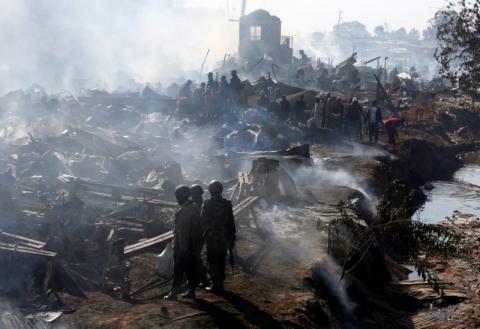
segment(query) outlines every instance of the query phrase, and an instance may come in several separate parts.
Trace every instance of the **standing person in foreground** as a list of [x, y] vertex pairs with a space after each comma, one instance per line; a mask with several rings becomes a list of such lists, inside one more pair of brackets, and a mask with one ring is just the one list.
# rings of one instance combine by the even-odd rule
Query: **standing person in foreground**
[[171, 290], [165, 299], [172, 300], [176, 300], [178, 294], [183, 281], [184, 273], [188, 281], [188, 291], [181, 296], [187, 298], [195, 298], [195, 286], [196, 282], [195, 275], [195, 263], [192, 239], [192, 233], [195, 227], [195, 223], [200, 222], [198, 209], [193, 202], [189, 200], [190, 194], [190, 189], [186, 186], [181, 185], [176, 188], [175, 192], [175, 196], [181, 208], [176, 212], [174, 222], [174, 237], [173, 241], [174, 255], [174, 259], [173, 278]]
[[236, 239], [236, 231], [232, 205], [230, 201], [222, 198], [223, 186], [219, 181], [212, 181], [208, 188], [211, 198], [205, 201], [203, 207], [201, 216], [206, 230], [205, 232], [207, 245], [207, 256], [208, 268], [212, 281], [212, 285], [206, 289], [218, 293], [224, 292], [223, 282], [225, 278], [225, 261], [227, 249], [232, 250]]
[[382, 121], [382, 117], [381, 110], [377, 105], [377, 101], [373, 101], [371, 106], [368, 110], [366, 114], [366, 119], [368, 123], [369, 141], [377, 143], [378, 141], [378, 134], [379, 126]]
[[206, 269], [203, 263], [202, 256], [202, 252], [205, 240], [204, 234], [205, 230], [204, 225], [201, 219], [201, 210], [203, 206], [203, 197], [204, 191], [201, 186], [196, 184], [196, 185], [191, 186], [190, 190], [191, 196], [191, 200], [197, 209], [198, 220], [193, 223], [192, 230], [192, 235], [193, 253], [195, 261], [195, 270], [196, 286], [206, 287], [208, 282]]

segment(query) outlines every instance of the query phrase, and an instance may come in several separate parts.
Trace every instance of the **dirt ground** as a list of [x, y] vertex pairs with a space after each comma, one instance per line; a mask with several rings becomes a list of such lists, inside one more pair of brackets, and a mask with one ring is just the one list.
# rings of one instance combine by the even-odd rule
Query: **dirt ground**
[[455, 305], [439, 308], [446, 316], [448, 320], [457, 323], [465, 324], [472, 328], [480, 328], [480, 222], [477, 218], [470, 220], [462, 220], [444, 224], [455, 231], [464, 236], [464, 246], [470, 249], [471, 253], [461, 258], [456, 258], [450, 257], [446, 259], [442, 258], [429, 258], [428, 262], [430, 269], [438, 272], [443, 280], [465, 289], [470, 298], [463, 301]]
[[[63, 316], [62, 322], [80, 328], [124, 329], [130, 328], [317, 328], [335, 321], [331, 317], [327, 306], [321, 313], [313, 314], [307, 309], [307, 305], [325, 305], [305, 282], [312, 265], [325, 257], [326, 243], [325, 234], [317, 230], [319, 220], [326, 222], [339, 215], [337, 205], [358, 195], [359, 191], [353, 188], [351, 179], [337, 184], [320, 175], [317, 181], [298, 188], [308, 190], [310, 202], [286, 206], [258, 205], [255, 210], [237, 220], [238, 237], [237, 252], [239, 259], [233, 275], [230, 266], [226, 268], [227, 279], [225, 283], [226, 293], [219, 296], [199, 288], [196, 300], [163, 301], [163, 297], [168, 291], [168, 285], [147, 292], [129, 303], [99, 292], [87, 293], [87, 299], [74, 298], [68, 295], [61, 296], [65, 303], [75, 306], [78, 310], [72, 314]], [[373, 157], [385, 152], [380, 148], [355, 144], [338, 148], [322, 145], [312, 147], [312, 155], [316, 161], [315, 170], [328, 176], [329, 168], [343, 168], [352, 173], [359, 185], [370, 177], [377, 162]], [[131, 258], [130, 278], [133, 290], [155, 278], [154, 265], [157, 251]]]

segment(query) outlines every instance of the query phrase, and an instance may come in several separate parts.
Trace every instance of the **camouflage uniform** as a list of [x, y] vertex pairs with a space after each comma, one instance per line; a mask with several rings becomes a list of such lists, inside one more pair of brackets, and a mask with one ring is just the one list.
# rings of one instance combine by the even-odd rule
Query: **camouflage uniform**
[[195, 223], [200, 221], [198, 209], [192, 201], [187, 201], [180, 208], [175, 215], [174, 228], [174, 265], [173, 274], [172, 291], [177, 291], [180, 287], [183, 281], [184, 274], [186, 275], [188, 282], [189, 289], [195, 288], [195, 261], [193, 249], [193, 239], [195, 227]]
[[222, 287], [225, 276], [225, 260], [228, 246], [236, 240], [236, 231], [232, 206], [231, 202], [218, 195], [213, 195], [211, 199], [205, 201], [202, 210], [202, 219], [205, 225], [205, 231], [207, 246], [207, 256], [208, 268], [213, 284]]

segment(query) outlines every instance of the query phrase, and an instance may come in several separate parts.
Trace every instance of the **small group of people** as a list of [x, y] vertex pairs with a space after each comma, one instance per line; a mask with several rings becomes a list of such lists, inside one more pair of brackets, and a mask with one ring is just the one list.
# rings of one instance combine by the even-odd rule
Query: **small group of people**
[[[232, 205], [230, 201], [222, 197], [223, 185], [217, 181], [212, 181], [208, 187], [210, 199], [203, 200], [204, 189], [198, 184], [190, 187], [183, 185], [176, 187], [175, 196], [180, 208], [175, 214], [173, 246], [174, 256], [173, 278], [171, 290], [165, 299], [176, 300], [186, 277], [188, 290], [181, 295], [185, 298], [195, 298], [195, 288], [201, 286], [215, 293], [221, 293], [224, 289], [223, 283], [225, 278], [225, 261], [228, 249], [232, 253], [236, 238], [236, 230]], [[212, 284], [208, 285], [207, 269], [203, 264], [202, 253], [204, 245], [206, 245], [208, 272]]]
[[316, 97], [314, 106], [311, 117], [307, 123], [311, 127], [336, 129], [344, 132], [350, 140], [361, 141], [363, 136], [362, 127], [365, 125], [368, 131], [369, 142], [378, 143], [379, 129], [383, 124], [388, 136], [388, 143], [395, 144], [395, 137], [398, 136], [397, 128], [405, 121], [399, 118], [391, 118], [383, 122], [382, 110], [378, 105], [378, 101], [373, 101], [365, 112], [358, 99], [354, 97], [345, 105], [340, 97], [333, 98], [329, 93], [325, 98]]
[[244, 98], [244, 90], [245, 86], [238, 76], [234, 69], [231, 73], [230, 82], [228, 82], [226, 76], [221, 76], [220, 81], [214, 78], [212, 71], [207, 74], [207, 83], [203, 82], [197, 87], [193, 89], [193, 81], [189, 80], [182, 86], [178, 93], [177, 104], [177, 111], [185, 115], [208, 116], [214, 116], [225, 112], [228, 108], [241, 104]]

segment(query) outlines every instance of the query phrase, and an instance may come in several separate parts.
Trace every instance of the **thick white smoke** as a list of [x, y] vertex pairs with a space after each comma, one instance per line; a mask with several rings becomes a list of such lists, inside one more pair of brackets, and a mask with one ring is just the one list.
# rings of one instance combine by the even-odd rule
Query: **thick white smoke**
[[199, 71], [206, 51], [211, 49], [207, 67], [236, 47], [236, 24], [228, 21], [223, 10], [217, 9], [199, 8], [177, 9], [171, 6], [172, 1], [140, 0], [136, 1], [120, 0], [89, 1], [77, 0], [61, 1], [51, 0], [0, 0], [0, 43], [4, 46], [0, 55], [0, 92], [17, 88], [25, 88], [36, 82], [50, 89], [68, 88], [75, 79], [86, 79], [92, 83], [102, 82], [107, 89], [115, 88], [121, 83], [133, 78], [140, 82], [157, 81], [167, 82], [175, 78], [182, 78], [181, 73], [191, 70]]

